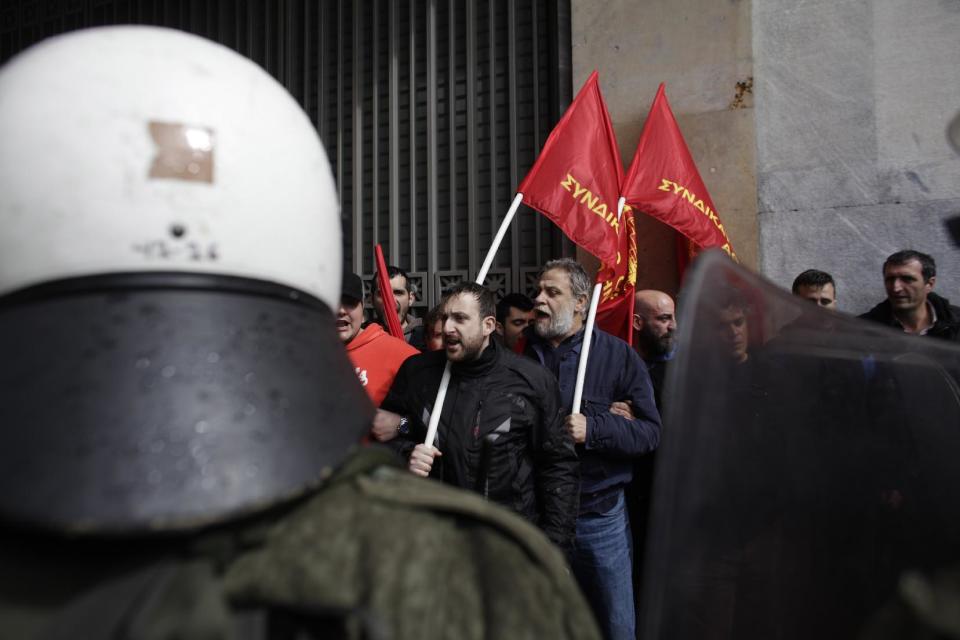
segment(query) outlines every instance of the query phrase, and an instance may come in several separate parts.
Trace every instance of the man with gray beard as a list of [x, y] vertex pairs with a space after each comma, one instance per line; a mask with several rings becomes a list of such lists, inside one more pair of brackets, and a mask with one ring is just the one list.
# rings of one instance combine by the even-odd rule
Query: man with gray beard
[[[572, 403], [592, 283], [582, 267], [570, 258], [549, 261], [539, 275], [539, 293], [535, 299], [533, 332], [529, 332], [525, 353], [540, 362], [557, 377], [565, 419], [564, 426], [574, 439], [581, 464], [580, 502], [574, 547], [570, 557], [572, 568], [607, 639], [633, 639], [635, 634], [635, 612], [631, 571], [631, 534], [625, 507], [624, 489], [631, 480], [635, 461], [655, 450], [658, 445], [661, 425], [647, 368], [634, 350], [625, 342], [596, 328], [592, 336], [580, 413], [572, 413]], [[633, 418], [611, 412], [613, 402], [627, 402], [631, 405]]]

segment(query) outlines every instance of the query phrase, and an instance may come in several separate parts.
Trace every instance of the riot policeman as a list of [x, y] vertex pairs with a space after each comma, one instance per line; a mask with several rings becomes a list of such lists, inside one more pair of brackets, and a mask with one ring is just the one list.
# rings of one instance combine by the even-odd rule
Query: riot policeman
[[335, 335], [331, 310], [339, 301], [341, 238], [337, 195], [326, 156], [308, 117], [270, 75], [236, 53], [194, 36], [158, 28], [118, 27], [78, 32], [47, 41], [18, 56], [0, 72], [0, 515], [0, 636], [21, 638], [444, 637], [596, 637], [596, 629], [558, 553], [533, 527], [475, 497], [412, 477], [370, 448], [351, 455], [374, 414]]

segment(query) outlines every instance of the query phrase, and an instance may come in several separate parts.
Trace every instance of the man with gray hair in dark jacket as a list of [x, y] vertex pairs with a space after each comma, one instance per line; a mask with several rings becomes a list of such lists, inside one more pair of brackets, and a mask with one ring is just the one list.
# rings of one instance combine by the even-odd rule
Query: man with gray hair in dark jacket
[[[596, 328], [593, 332], [580, 411], [572, 414], [572, 403], [592, 283], [580, 264], [571, 258], [548, 261], [539, 275], [539, 292], [535, 299], [534, 331], [529, 334], [525, 353], [538, 361], [557, 376], [565, 418], [564, 424], [576, 444], [581, 464], [580, 503], [574, 549], [570, 557], [572, 568], [607, 639], [633, 639], [635, 635], [635, 613], [631, 568], [631, 534], [625, 506], [624, 489], [631, 480], [635, 460], [654, 451], [659, 443], [661, 424], [647, 367], [629, 344]], [[628, 401], [632, 405], [633, 419], [610, 411], [612, 403]]]

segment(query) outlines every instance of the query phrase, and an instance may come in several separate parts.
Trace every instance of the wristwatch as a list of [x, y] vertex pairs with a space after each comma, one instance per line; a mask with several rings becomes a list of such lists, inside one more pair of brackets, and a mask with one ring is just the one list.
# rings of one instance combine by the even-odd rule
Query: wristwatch
[[401, 416], [397, 428], [397, 432], [402, 435], [405, 435], [409, 433], [409, 419], [405, 416]]

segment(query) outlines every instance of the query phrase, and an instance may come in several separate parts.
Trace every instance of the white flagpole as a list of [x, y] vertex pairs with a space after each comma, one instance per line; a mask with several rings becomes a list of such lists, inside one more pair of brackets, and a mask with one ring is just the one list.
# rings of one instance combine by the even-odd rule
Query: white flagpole
[[[589, 309], [579, 362], [571, 413], [580, 413], [582, 402], [582, 393], [585, 380], [586, 370], [595, 322], [596, 313], [602, 288], [602, 283], [597, 283], [594, 288]], [[621, 218], [625, 203], [625, 197], [620, 197], [618, 203], [618, 223]]]
[[582, 395], [585, 378], [588, 359], [595, 322], [596, 313], [603, 284], [597, 283], [594, 288], [589, 309], [585, 331], [578, 365], [578, 369], [571, 413], [580, 413], [582, 401]]
[[[523, 199], [523, 193], [517, 193], [505, 217], [502, 222], [487, 254], [476, 279], [476, 283], [482, 285], [491, 266], [496, 253]], [[435, 441], [441, 412], [449, 384], [451, 372], [451, 366], [448, 360], [443, 372], [435, 401], [429, 419], [427, 433], [424, 443], [433, 446]]]
[[477, 276], [476, 281], [477, 284], [483, 284], [496, 253], [522, 201], [523, 197], [523, 193], [517, 193], [504, 219], [501, 224]]

